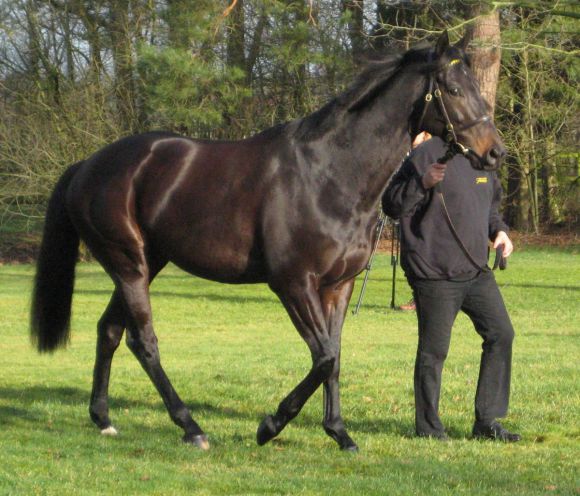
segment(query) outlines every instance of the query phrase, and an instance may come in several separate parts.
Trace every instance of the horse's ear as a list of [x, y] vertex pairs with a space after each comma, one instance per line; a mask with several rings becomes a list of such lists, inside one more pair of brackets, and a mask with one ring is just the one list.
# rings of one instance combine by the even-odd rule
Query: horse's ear
[[447, 30], [445, 30], [440, 36], [437, 42], [435, 51], [437, 55], [437, 56], [441, 56], [447, 49], [449, 46], [449, 38]]
[[469, 38], [466, 33], [454, 46], [456, 48], [464, 52], [466, 51], [470, 41], [470, 38]]

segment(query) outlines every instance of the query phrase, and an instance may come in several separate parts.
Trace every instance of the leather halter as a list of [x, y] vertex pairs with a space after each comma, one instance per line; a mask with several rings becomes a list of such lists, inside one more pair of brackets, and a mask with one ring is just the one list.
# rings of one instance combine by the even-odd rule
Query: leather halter
[[[459, 153], [467, 157], [470, 153], [478, 159], [479, 164], [484, 163], [477, 153], [472, 149], [460, 143], [457, 137], [456, 130], [462, 131], [483, 123], [490, 122], [492, 118], [488, 115], [484, 114], [473, 120], [461, 124], [456, 127], [452, 124], [444, 102], [442, 97], [442, 93], [436, 78], [437, 73], [461, 61], [458, 59], [453, 59], [444, 67], [433, 72], [429, 75], [428, 88], [424, 98], [425, 103], [417, 126], [417, 131], [420, 131], [425, 116], [428, 108], [434, 96], [438, 104], [439, 108], [446, 125], [446, 133], [444, 139], [447, 143], [447, 150], [444, 156], [437, 160], [438, 163], [445, 163], [451, 159], [455, 154]], [[444, 218], [452, 234], [458, 245], [468, 260], [477, 271], [488, 270], [487, 267], [482, 268], [473, 257], [461, 239], [455, 227], [451, 218], [445, 202], [440, 183], [435, 186], [435, 192], [440, 201], [444, 214]], [[501, 270], [506, 269], [506, 261], [503, 257], [499, 248], [496, 251], [496, 260], [494, 264], [494, 271], [498, 264]], [[432, 63], [432, 52], [429, 55], [429, 63]]]
[[[425, 116], [429, 106], [434, 96], [444, 120], [446, 128], [446, 133], [444, 139], [448, 145], [448, 149], [444, 159], [448, 160], [458, 153], [467, 156], [471, 154], [477, 158], [480, 164], [484, 163], [480, 156], [472, 149], [466, 146], [459, 141], [455, 130], [463, 131], [477, 125], [492, 121], [488, 114], [484, 114], [475, 119], [456, 126], [453, 125], [442, 97], [442, 93], [436, 78], [436, 74], [450, 66], [459, 62], [459, 59], [453, 59], [443, 67], [433, 72], [429, 75], [428, 88], [424, 98], [425, 103], [417, 126], [417, 131], [420, 131]], [[429, 62], [431, 62], [432, 55], [430, 52], [429, 57]]]

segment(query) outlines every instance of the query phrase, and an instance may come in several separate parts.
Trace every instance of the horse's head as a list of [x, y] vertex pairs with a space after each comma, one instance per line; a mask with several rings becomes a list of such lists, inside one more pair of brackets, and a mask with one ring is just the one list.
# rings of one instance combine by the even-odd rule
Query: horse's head
[[488, 107], [479, 90], [479, 86], [470, 68], [469, 63], [464, 51], [466, 41], [462, 40], [456, 45], [450, 46], [447, 31], [439, 38], [434, 51], [430, 51], [426, 67], [427, 88], [417, 105], [416, 117], [412, 127], [416, 133], [425, 130], [446, 140], [455, 152], [461, 153], [469, 159], [473, 167], [477, 169], [495, 170], [499, 167], [502, 157], [507, 153], [489, 113]]

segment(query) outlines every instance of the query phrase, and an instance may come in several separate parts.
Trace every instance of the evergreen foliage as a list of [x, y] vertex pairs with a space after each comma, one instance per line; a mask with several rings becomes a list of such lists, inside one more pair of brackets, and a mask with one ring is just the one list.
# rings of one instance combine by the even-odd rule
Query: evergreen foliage
[[511, 152], [503, 176], [507, 193], [506, 214], [512, 227], [536, 231], [555, 224], [577, 227], [580, 210], [578, 171], [578, 91], [580, 70], [577, 4], [567, 0], [530, 2], [375, 0], [197, 0], [193, 3], [187, 0], [94, 0], [62, 1], [21, 0], [0, 3], [0, 223], [4, 227], [18, 217], [29, 219], [41, 216], [52, 184], [68, 164], [80, 160], [109, 142], [127, 134], [162, 128], [201, 138], [240, 139], [278, 123], [306, 115], [319, 108], [346, 86], [368, 56], [386, 49], [405, 49], [419, 42], [432, 40], [446, 28], [454, 41], [488, 12], [499, 11], [502, 61], [494, 116]]

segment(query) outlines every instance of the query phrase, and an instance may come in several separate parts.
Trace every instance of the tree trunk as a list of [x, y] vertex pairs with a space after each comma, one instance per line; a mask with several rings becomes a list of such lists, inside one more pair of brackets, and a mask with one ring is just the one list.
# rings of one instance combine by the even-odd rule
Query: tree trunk
[[231, 67], [236, 67], [246, 72], [245, 42], [245, 28], [244, 5], [243, 0], [237, 0], [233, 8], [227, 18], [227, 64]]
[[299, 29], [300, 25], [308, 22], [309, 16], [305, 0], [284, 0], [286, 8], [281, 17], [283, 43], [288, 46], [293, 57], [279, 65], [281, 74], [278, 86], [283, 95], [282, 100], [285, 104], [277, 113], [277, 120], [283, 120], [292, 119], [306, 112], [306, 64], [303, 58], [294, 58], [296, 54], [301, 54], [300, 50], [308, 41], [308, 35], [304, 29]]
[[104, 70], [103, 62], [101, 57], [102, 45], [99, 30], [99, 20], [96, 15], [91, 15], [82, 1], [77, 4], [73, 4], [78, 7], [75, 12], [79, 17], [83, 25], [86, 32], [86, 39], [89, 46], [89, 55], [91, 71], [95, 81], [100, 85], [100, 80]]
[[70, 82], [74, 82], [75, 78], [75, 67], [73, 51], [73, 34], [71, 26], [71, 13], [66, 5], [64, 11], [61, 15], [61, 23], [63, 27], [64, 35], [63, 41], [65, 46], [66, 58], [67, 76]]
[[351, 53], [355, 60], [363, 52], [365, 43], [364, 34], [363, 0], [343, 0], [342, 8], [344, 14], [348, 14], [349, 18], [348, 25], [348, 30], [351, 47]]
[[525, 101], [524, 112], [525, 131], [527, 134], [527, 140], [528, 144], [524, 168], [528, 182], [530, 206], [530, 213], [529, 217], [533, 231], [539, 233], [540, 212], [539, 203], [539, 168], [538, 153], [536, 145], [536, 135], [534, 113], [534, 97], [533, 82], [530, 75], [530, 68], [529, 51], [526, 47], [522, 53], [521, 64], [523, 76]]
[[553, 225], [562, 221], [562, 215], [560, 206], [553, 196], [558, 187], [558, 183], [556, 175], [556, 167], [555, 163], [556, 149], [556, 141], [552, 138], [548, 138], [544, 140], [543, 157], [541, 168], [542, 192], [540, 200], [541, 205], [540, 214], [540, 221], [542, 225]]
[[167, 0], [167, 10], [164, 17], [168, 26], [168, 30], [169, 46], [173, 48], [179, 48], [186, 49], [190, 48], [190, 30], [188, 27], [187, 16], [190, 5], [187, 0]]
[[27, 2], [24, 7], [27, 23], [28, 50], [27, 65], [27, 69], [31, 75], [34, 82], [37, 83], [40, 81], [40, 70], [42, 54], [41, 43], [40, 44], [37, 16], [37, 8], [35, 2]]
[[481, 93], [488, 104], [490, 108], [490, 112], [493, 118], [501, 59], [501, 53], [500, 44], [501, 40], [499, 18], [499, 11], [495, 10], [489, 14], [481, 14], [481, 5], [477, 4], [471, 8], [472, 15], [476, 16], [475, 20], [469, 27], [466, 33], [471, 43], [472, 70], [481, 87]]
[[246, 67], [248, 84], [252, 81], [254, 68], [260, 52], [262, 42], [262, 38], [268, 19], [266, 8], [262, 5], [262, 10], [258, 22], [254, 31], [246, 61]]
[[115, 92], [117, 104], [117, 109], [125, 130], [131, 132], [137, 129], [137, 120], [136, 97], [133, 64], [133, 43], [130, 26], [129, 5], [129, 0], [111, 0], [110, 5], [111, 19], [109, 33], [112, 45], [113, 61], [115, 81]]
[[[44, 83], [47, 93], [54, 103], [59, 107], [61, 106], [61, 94], [60, 85], [61, 75], [60, 68], [55, 65], [50, 57], [49, 49], [43, 46], [41, 30], [38, 17], [39, 13], [37, 3], [33, 1], [28, 1], [25, 6], [25, 13], [27, 21], [28, 34], [29, 38], [29, 47], [31, 51], [30, 58], [30, 62], [38, 82]], [[40, 72], [40, 63], [45, 73], [44, 79]], [[53, 46], [58, 45], [53, 39]], [[54, 28], [51, 33], [54, 35]]]
[[517, 158], [510, 154], [505, 159], [505, 167], [507, 171], [507, 185], [505, 198], [506, 202], [505, 207], [505, 219], [508, 225], [521, 229], [524, 224], [521, 208], [522, 196], [522, 171]]

